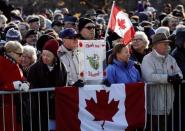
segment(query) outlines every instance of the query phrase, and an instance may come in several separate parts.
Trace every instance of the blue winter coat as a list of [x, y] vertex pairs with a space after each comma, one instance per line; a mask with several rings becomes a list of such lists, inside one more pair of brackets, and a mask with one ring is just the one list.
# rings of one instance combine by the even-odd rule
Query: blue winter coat
[[130, 60], [126, 63], [119, 61], [115, 59], [114, 59], [112, 64], [109, 64], [106, 70], [107, 77], [108, 81], [112, 84], [119, 83], [130, 83], [137, 82], [141, 81], [140, 75], [138, 70], [134, 67], [134, 62]]

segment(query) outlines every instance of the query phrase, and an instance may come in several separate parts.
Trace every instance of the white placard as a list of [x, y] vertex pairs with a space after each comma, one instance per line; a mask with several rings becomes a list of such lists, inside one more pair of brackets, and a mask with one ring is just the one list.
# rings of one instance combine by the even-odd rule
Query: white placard
[[85, 80], [102, 80], [104, 75], [104, 65], [103, 67], [106, 57], [106, 42], [103, 40], [81, 40], [78, 42], [79, 58], [79, 73], [81, 78]]

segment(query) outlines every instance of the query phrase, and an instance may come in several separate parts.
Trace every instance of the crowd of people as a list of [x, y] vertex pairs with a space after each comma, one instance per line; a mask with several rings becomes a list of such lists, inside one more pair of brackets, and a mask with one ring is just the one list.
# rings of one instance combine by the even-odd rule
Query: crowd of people
[[[184, 85], [182, 82], [185, 76], [185, 13], [183, 5], [177, 5], [174, 7], [169, 3], [165, 3], [162, 11], [155, 9], [148, 0], [139, 1], [135, 11], [127, 11], [128, 15], [134, 27], [136, 32], [131, 42], [127, 45], [124, 44], [122, 38], [114, 32], [109, 29], [107, 38], [104, 38], [108, 22], [108, 13], [102, 10], [89, 9], [86, 13], [79, 16], [70, 13], [67, 8], [57, 9], [49, 14], [40, 13], [34, 12], [26, 17], [21, 9], [13, 9], [10, 13], [10, 19], [8, 19], [4, 13], [0, 14], [0, 90], [6, 90], [10, 91], [14, 90], [23, 91], [27, 91], [32, 88], [59, 87], [69, 86], [74, 87], [83, 87], [85, 83], [80, 77], [79, 72], [78, 45], [78, 40], [93, 40], [106, 39], [106, 53], [107, 59], [106, 76], [102, 83], [108, 87], [112, 84], [119, 83], [126, 83], [143, 82], [150, 83], [147, 87], [147, 114], [148, 114], [146, 130], [148, 131], [152, 129], [155, 131], [159, 128], [162, 131], [166, 128], [171, 129], [171, 123], [173, 118], [174, 130], [179, 130], [179, 118], [183, 124], [185, 122]], [[32, 101], [32, 117], [25, 113], [23, 130], [30, 131], [30, 119], [33, 124], [32, 130], [37, 131], [40, 129], [44, 131], [48, 130], [48, 120], [55, 121], [54, 107], [54, 99], [55, 97], [53, 93], [49, 93], [49, 109], [47, 107], [47, 93], [42, 93], [38, 99], [38, 95], [33, 93]], [[20, 103], [16, 102], [13, 105], [14, 109], [13, 113], [8, 115], [14, 115], [15, 121], [19, 124], [14, 124], [14, 131], [18, 131], [20, 127], [20, 119], [15, 115], [20, 113], [16, 109]], [[13, 102], [10, 95], [7, 95], [5, 101], [6, 109], [11, 111]], [[179, 95], [181, 95], [181, 117], [179, 114]], [[27, 102], [28, 96], [23, 96], [25, 105], [30, 106]], [[7, 131], [11, 130], [13, 126], [6, 126]], [[38, 113], [40, 109], [41, 123], [39, 123], [39, 118]], [[12, 121], [10, 116], [5, 123]], [[2, 103], [0, 103], [0, 112], [2, 112]], [[185, 126], [182, 124], [182, 130], [185, 131]], [[39, 109], [38, 104], [39, 99], [41, 101]], [[0, 130], [4, 127], [0, 123]], [[179, 94], [179, 88], [182, 91]], [[166, 127], [164, 123], [168, 123]], [[1, 123], [3, 118], [0, 118]], [[47, 114], [49, 110], [49, 116]]]

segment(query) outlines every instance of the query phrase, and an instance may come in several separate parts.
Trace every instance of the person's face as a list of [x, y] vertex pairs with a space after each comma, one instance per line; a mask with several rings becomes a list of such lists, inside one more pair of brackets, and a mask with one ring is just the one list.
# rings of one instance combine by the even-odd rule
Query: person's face
[[30, 29], [37, 30], [38, 31], [40, 27], [40, 23], [41, 22], [38, 21], [30, 23]]
[[6, 25], [6, 21], [4, 19], [0, 19], [0, 28], [4, 29]]
[[63, 28], [63, 26], [58, 26], [56, 25], [52, 28], [56, 31], [55, 32], [59, 34], [59, 33]]
[[40, 17], [40, 27], [41, 29], [45, 29], [46, 27], [45, 19]]
[[121, 52], [116, 54], [117, 59], [124, 62], [128, 62], [128, 61], [130, 57], [130, 54], [129, 49], [126, 45], [126, 47], [123, 47], [121, 51]]
[[18, 28], [19, 28], [20, 32], [23, 37], [25, 36], [28, 30], [27, 29], [25, 25], [21, 25], [21, 23]]
[[70, 38], [65, 38], [63, 39], [64, 45], [66, 48], [71, 49], [73, 50], [77, 48], [78, 44], [78, 38], [74, 37], [68, 37]]
[[178, 19], [174, 17], [170, 19], [169, 23], [169, 27], [171, 31], [173, 31], [177, 28], [176, 27], [179, 23]]
[[135, 37], [132, 41], [132, 47], [135, 48], [133, 49], [137, 51], [144, 50], [146, 46], [146, 42], [143, 41], [143, 39], [136, 36]]
[[154, 48], [157, 52], [158, 53], [161, 55], [166, 56], [168, 54], [169, 50], [170, 47], [168, 42], [159, 42], [161, 43], [156, 43], [154, 46]]
[[33, 64], [32, 56], [31, 55], [27, 53], [23, 53], [21, 57], [21, 63], [20, 64], [24, 67], [28, 67], [32, 64]]
[[28, 44], [32, 46], [35, 46], [38, 39], [38, 34], [34, 34], [29, 36], [26, 38], [27, 45]]
[[85, 27], [80, 31], [82, 32], [80, 32], [83, 37], [87, 40], [93, 40], [95, 37], [95, 25], [93, 23], [89, 23], [85, 25]]
[[11, 52], [10, 54], [13, 59], [19, 64], [21, 63], [21, 59], [22, 53], [15, 52]]
[[172, 13], [171, 12], [171, 8], [166, 6], [164, 8], [164, 12], [168, 14]]
[[43, 63], [47, 65], [53, 65], [55, 57], [53, 53], [47, 50], [43, 50], [41, 56]]
[[76, 30], [76, 24], [72, 22], [64, 22], [64, 28], [72, 28]]

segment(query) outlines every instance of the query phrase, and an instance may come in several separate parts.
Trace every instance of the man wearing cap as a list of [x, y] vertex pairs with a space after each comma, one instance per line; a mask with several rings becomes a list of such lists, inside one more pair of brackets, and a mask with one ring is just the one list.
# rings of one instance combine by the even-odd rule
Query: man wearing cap
[[[158, 117], [159, 119], [159, 127], [161, 131], [165, 131], [165, 122], [167, 123], [168, 116], [173, 106], [174, 98], [174, 94], [173, 85], [178, 85], [181, 81], [182, 77], [182, 73], [176, 62], [174, 58], [168, 54], [169, 52], [169, 45], [170, 41], [164, 33], [157, 33], [159, 34], [155, 34], [152, 38], [152, 44], [153, 48], [152, 52], [145, 56], [143, 59], [141, 67], [142, 74], [144, 81], [148, 83], [153, 83], [147, 86], [147, 92], [148, 96], [147, 97], [148, 101], [147, 105], [148, 115], [149, 113], [147, 128], [151, 129], [150, 124], [151, 114], [152, 116], [152, 123], [153, 127], [152, 128], [154, 131], [157, 130], [158, 124]], [[167, 115], [167, 119], [165, 119], [165, 115]]]
[[63, 23], [60, 21], [53, 21], [51, 25], [51, 26], [55, 31], [55, 32], [59, 34], [59, 33], [63, 28]]
[[61, 62], [66, 66], [67, 72], [67, 81], [68, 85], [73, 85], [79, 87], [83, 86], [83, 82], [80, 80], [79, 82], [79, 63], [77, 51], [78, 38], [79, 36], [76, 31], [72, 28], [67, 28], [65, 29], [59, 33], [59, 37], [62, 38], [63, 42], [63, 43], [60, 47], [58, 51], [59, 51], [58, 55], [59, 55]]
[[39, 16], [35, 15], [31, 15], [27, 17], [27, 21], [30, 26], [30, 30], [31, 29], [38, 31], [39, 31], [40, 27], [40, 21]]
[[76, 30], [77, 27], [76, 26], [77, 18], [73, 16], [69, 15], [65, 15], [64, 18], [64, 28], [72, 28]]
[[28, 45], [32, 46], [36, 48], [36, 44], [38, 39], [38, 32], [35, 30], [31, 29], [30, 31], [29, 29], [25, 36], [26, 44], [27, 45]]
[[81, 37], [80, 39], [85, 40], [94, 40], [95, 38], [95, 24], [92, 19], [82, 17], [82, 18], [79, 19], [79, 22], [78, 27], [79, 33]]

